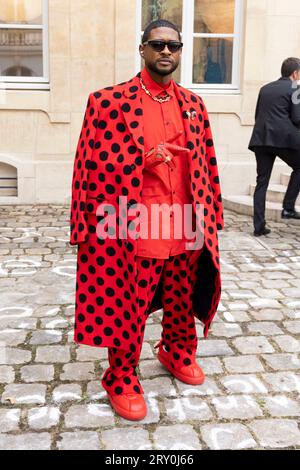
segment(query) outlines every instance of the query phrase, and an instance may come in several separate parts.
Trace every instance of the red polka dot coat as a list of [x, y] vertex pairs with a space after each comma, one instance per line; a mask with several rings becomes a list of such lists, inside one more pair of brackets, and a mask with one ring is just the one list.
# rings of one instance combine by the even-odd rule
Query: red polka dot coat
[[[95, 213], [99, 203], [108, 202], [116, 207], [120, 196], [127, 196], [128, 207], [141, 202], [144, 161], [142, 91], [138, 75], [126, 82], [94, 92], [89, 95], [74, 162], [70, 224], [70, 245], [77, 245], [76, 301], [74, 339], [77, 343], [102, 347], [117, 347], [128, 350], [134, 348], [131, 332], [136, 336], [139, 329], [137, 272], [136, 265], [136, 242], [133, 238], [109, 237], [105, 240], [97, 238], [96, 225], [101, 219]], [[220, 299], [221, 287], [218, 238], [217, 231], [224, 228], [222, 201], [217, 164], [210, 125], [206, 108], [201, 98], [176, 83], [175, 90], [182, 112], [185, 128], [187, 147], [191, 150], [189, 159], [191, 194], [193, 205], [197, 203], [204, 205], [204, 234], [205, 246], [197, 260], [197, 280], [192, 299], [194, 315], [204, 324], [204, 336], [206, 337]], [[151, 305], [150, 313], [161, 308], [161, 284], [159, 284]], [[125, 228], [121, 210], [117, 218], [117, 230], [130, 229], [130, 216]]]

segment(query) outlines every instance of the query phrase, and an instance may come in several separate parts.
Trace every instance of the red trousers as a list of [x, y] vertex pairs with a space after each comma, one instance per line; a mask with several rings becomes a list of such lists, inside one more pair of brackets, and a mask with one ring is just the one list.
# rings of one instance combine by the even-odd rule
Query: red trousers
[[195, 357], [197, 346], [197, 337], [195, 325], [195, 319], [192, 308], [192, 293], [194, 284], [196, 280], [196, 271], [197, 263], [190, 264], [189, 260], [193, 250], [181, 254], [169, 257], [169, 259], [161, 259], [137, 257], [138, 275], [138, 301], [139, 305], [138, 314], [139, 331], [134, 327], [131, 333], [133, 341], [136, 346], [135, 351], [128, 351], [117, 348], [108, 348], [109, 367], [105, 372], [102, 378], [102, 384], [105, 390], [113, 394], [136, 393], [144, 393], [136, 372], [136, 368], [138, 364], [142, 347], [146, 321], [149, 314], [150, 305], [161, 277], [163, 282], [162, 298], [163, 308], [161, 345], [170, 355], [170, 361], [177, 366], [189, 365]]

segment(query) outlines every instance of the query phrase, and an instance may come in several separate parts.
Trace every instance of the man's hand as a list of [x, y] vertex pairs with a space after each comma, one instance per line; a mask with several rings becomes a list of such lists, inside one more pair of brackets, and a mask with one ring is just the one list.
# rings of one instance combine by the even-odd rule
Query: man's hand
[[175, 167], [176, 165], [174, 160], [174, 156], [186, 155], [189, 153], [189, 149], [176, 145], [171, 143], [179, 137], [182, 133], [182, 130], [175, 135], [171, 138], [166, 141], [161, 143], [154, 147], [149, 151], [145, 155], [145, 167], [149, 168], [150, 167], [158, 165], [156, 164], [165, 163], [170, 167]]

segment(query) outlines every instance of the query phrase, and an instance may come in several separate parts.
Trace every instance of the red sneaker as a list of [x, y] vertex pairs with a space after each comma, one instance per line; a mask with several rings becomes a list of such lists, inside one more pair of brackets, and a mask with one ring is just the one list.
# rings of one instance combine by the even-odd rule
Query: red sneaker
[[[205, 374], [201, 368], [193, 358], [191, 359], [192, 363], [190, 365], [177, 368], [172, 367], [169, 361], [169, 354], [164, 350], [163, 346], [160, 341], [155, 347], [155, 348], [159, 347], [159, 351], [157, 355], [158, 359], [161, 363], [174, 377], [183, 382], [192, 385], [198, 385], [202, 384], [205, 380]], [[175, 364], [176, 367], [176, 361]]]
[[107, 392], [108, 397], [110, 401], [112, 408], [122, 417], [129, 420], [141, 420], [145, 417], [147, 413], [147, 409], [143, 394], [133, 393], [117, 395], [115, 394], [111, 394]]

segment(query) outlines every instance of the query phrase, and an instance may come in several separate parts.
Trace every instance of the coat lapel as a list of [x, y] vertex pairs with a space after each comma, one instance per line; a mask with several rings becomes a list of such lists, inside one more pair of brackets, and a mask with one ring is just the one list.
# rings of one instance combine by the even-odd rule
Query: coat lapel
[[128, 128], [128, 130], [135, 143], [136, 146], [141, 153], [144, 153], [144, 126], [143, 117], [142, 98], [139, 78], [139, 74], [125, 84], [125, 88], [123, 91], [123, 98], [120, 103], [120, 109]]
[[[198, 113], [196, 113], [196, 109], [194, 105], [193, 101], [191, 101], [189, 95], [183, 90], [181, 86], [175, 83], [175, 92], [181, 109], [182, 117], [184, 125], [186, 140], [188, 147], [192, 150], [197, 148], [196, 141], [196, 133], [192, 129], [197, 125], [198, 119]], [[192, 161], [194, 152], [190, 152], [190, 157]], [[194, 114], [196, 114], [196, 118], [192, 119]]]

